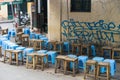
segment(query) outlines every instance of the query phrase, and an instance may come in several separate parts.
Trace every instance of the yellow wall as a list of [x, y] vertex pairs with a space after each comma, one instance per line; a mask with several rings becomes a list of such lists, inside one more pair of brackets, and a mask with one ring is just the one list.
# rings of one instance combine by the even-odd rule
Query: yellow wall
[[8, 15], [7, 5], [1, 5], [0, 15], [0, 19], [7, 19]]
[[62, 29], [61, 30], [61, 25], [60, 25], [62, 21], [62, 20], [66, 20], [66, 19], [68, 20], [72, 18], [73, 19], [76, 21], [87, 22], [91, 22], [95, 21], [96, 22], [100, 20], [105, 20], [106, 23], [110, 22], [112, 22], [110, 21], [115, 22], [116, 25], [120, 24], [120, 0], [91, 0], [92, 2], [92, 7], [91, 12], [70, 12], [70, 0], [48, 0], [48, 32], [50, 40], [62, 40], [60, 39], [65, 37], [62, 37], [60, 33], [61, 33]]

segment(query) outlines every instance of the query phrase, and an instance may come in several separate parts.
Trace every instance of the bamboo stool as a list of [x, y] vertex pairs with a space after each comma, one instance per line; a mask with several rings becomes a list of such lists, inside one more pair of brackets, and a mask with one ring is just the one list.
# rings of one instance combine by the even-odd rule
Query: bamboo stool
[[[95, 78], [100, 79], [100, 78], [103, 79], [110, 80], [110, 64], [107, 62], [99, 62], [97, 68], [97, 77]], [[104, 76], [100, 75], [100, 69], [101, 67], [105, 67], [107, 71], [106, 72], [106, 76]]]
[[58, 68], [61, 72], [63, 70], [64, 72], [64, 67], [65, 59], [67, 56], [62, 55], [58, 55], [56, 58], [55, 69], [55, 73], [57, 73]]
[[[95, 77], [93, 78], [96, 80], [96, 75], [97, 65], [97, 61], [92, 60], [88, 60], [86, 63], [86, 67], [84, 77], [85, 80], [87, 76]], [[91, 67], [95, 67], [93, 69], [95, 70], [90, 73], [91, 69]]]

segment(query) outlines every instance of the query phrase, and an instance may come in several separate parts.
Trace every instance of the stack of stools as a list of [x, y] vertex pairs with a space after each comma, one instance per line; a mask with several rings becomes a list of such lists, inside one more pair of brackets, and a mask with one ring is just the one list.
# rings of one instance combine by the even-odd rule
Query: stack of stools
[[56, 58], [55, 69], [55, 73], [57, 73], [57, 70], [64, 71], [64, 67], [65, 59], [67, 56], [62, 55], [58, 55]]
[[[88, 60], [86, 63], [86, 68], [85, 72], [84, 79], [87, 79], [85, 78], [89, 76], [94, 77], [94, 79], [96, 79], [96, 75], [97, 65], [97, 61], [93, 60]], [[91, 67], [94, 67], [92, 71], [91, 68]]]
[[55, 51], [49, 51], [45, 54], [48, 54], [48, 62], [52, 62], [50, 63], [55, 64], [55, 60], [57, 55], [57, 52]]
[[27, 47], [29, 46], [29, 35], [22, 35], [22, 46]]
[[[65, 59], [64, 68], [64, 73], [65, 75], [68, 71], [69, 72], [73, 73], [73, 77], [74, 77], [76, 72], [78, 71], [78, 58], [76, 56], [72, 55], [68, 55]], [[69, 67], [70, 66], [70, 70], [68, 69]], [[68, 65], [69, 63], [70, 65]], [[71, 70], [72, 68], [72, 72]]]
[[79, 56], [78, 59], [78, 67], [81, 69], [85, 70], [86, 68], [86, 61], [88, 60], [88, 56]]

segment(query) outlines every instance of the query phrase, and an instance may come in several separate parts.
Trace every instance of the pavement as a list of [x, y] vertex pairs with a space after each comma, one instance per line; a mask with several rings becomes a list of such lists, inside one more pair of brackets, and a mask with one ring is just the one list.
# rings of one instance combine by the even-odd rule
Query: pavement
[[54, 68], [50, 67], [51, 68], [45, 68], [44, 72], [43, 70], [42, 72], [41, 69], [39, 69], [33, 70], [32, 68], [26, 69], [25, 65], [16, 66], [14, 63], [14, 65], [10, 65], [7, 63], [0, 62], [0, 80], [84, 80], [83, 78], [83, 74], [76, 75], [75, 77], [72, 77], [72, 74], [66, 75], [65, 76], [62, 72], [58, 73], [54, 73]]

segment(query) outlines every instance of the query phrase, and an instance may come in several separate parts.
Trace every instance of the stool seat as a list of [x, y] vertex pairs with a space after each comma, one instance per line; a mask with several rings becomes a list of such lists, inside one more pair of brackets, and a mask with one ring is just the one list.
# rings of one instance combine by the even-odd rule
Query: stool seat
[[95, 64], [97, 62], [94, 60], [89, 60], [85, 63], [90, 64]]
[[60, 55], [55, 58], [59, 59], [64, 59], [68, 56]]
[[98, 65], [103, 66], [108, 66], [110, 64], [107, 62], [99, 62]]

